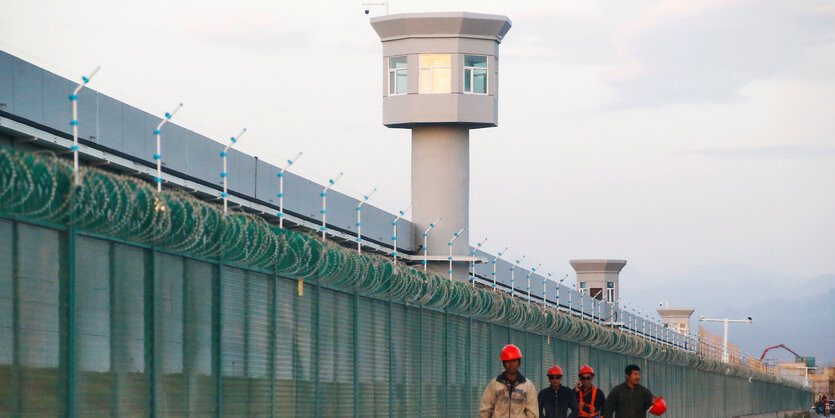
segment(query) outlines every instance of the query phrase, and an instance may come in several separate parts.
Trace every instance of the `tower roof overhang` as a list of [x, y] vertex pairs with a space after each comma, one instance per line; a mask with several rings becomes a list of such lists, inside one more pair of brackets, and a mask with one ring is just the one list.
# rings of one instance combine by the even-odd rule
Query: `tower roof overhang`
[[511, 21], [506, 16], [465, 12], [439, 12], [435, 13], [411, 13], [390, 15], [372, 18], [371, 24], [383, 43], [391, 41], [408, 38], [436, 38], [451, 37], [493, 40], [499, 43], [511, 27]]

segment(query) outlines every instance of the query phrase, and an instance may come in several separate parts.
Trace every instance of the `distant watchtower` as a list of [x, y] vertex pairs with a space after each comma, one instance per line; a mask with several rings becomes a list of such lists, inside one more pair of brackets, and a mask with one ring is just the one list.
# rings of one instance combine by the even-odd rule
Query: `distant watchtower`
[[[497, 126], [499, 44], [512, 25], [506, 16], [458, 12], [387, 15], [371, 19], [371, 25], [380, 37], [383, 47], [383, 123], [386, 127], [412, 129], [411, 189], [415, 246], [423, 244], [423, 231], [439, 216], [443, 221], [430, 233], [428, 242], [430, 267], [437, 272], [447, 272], [448, 242], [460, 228], [469, 226], [469, 129]], [[457, 256], [469, 255], [468, 229], [454, 241], [453, 254]], [[468, 262], [454, 262], [453, 276], [466, 281]]]
[[626, 264], [626, 260], [598, 259], [591, 259], [589, 260], [570, 260], [571, 265], [577, 273], [577, 288], [580, 292], [600, 300], [604, 300], [610, 303], [615, 303], [619, 298], [619, 274]]
[[690, 318], [694, 311], [694, 308], [671, 308], [665, 307], [663, 308], [658, 308], [657, 311], [662, 319], [663, 324], [667, 327], [675, 331], [688, 336], [690, 329]]

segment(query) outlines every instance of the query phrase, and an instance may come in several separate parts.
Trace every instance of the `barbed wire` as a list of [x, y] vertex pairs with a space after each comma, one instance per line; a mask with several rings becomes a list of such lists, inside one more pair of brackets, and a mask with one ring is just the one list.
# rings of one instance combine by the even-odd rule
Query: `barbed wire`
[[183, 191], [171, 189], [157, 192], [153, 185], [136, 178], [82, 166], [79, 173], [83, 181], [78, 187], [73, 186], [72, 165], [50, 153], [25, 153], [0, 146], [0, 210], [12, 216], [59, 224], [72, 224], [85, 231], [156, 246], [168, 250], [201, 257], [220, 259], [232, 264], [273, 271], [284, 277], [301, 280], [312, 280], [365, 295], [391, 299], [496, 323], [631, 356], [729, 375], [799, 386], [798, 382], [747, 364], [730, 364], [690, 351], [650, 341], [618, 328], [613, 328], [565, 314], [554, 307], [526, 301], [503, 292], [478, 287], [412, 268], [375, 254], [359, 254], [333, 242], [321, 240], [317, 234], [291, 231], [275, 227], [262, 218], [239, 210], [231, 210], [225, 215], [221, 207], [202, 201]]

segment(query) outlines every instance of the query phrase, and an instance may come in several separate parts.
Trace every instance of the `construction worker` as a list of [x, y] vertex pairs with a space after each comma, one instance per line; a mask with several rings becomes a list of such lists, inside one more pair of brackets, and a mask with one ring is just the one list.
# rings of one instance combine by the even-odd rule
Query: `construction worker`
[[[563, 373], [560, 367], [555, 365], [548, 370], [547, 375], [550, 385], [549, 387], [542, 390], [538, 396], [538, 402], [540, 411], [539, 418], [576, 418], [578, 415], [579, 408], [577, 399], [573, 390], [561, 384]], [[569, 408], [572, 410], [570, 415], [566, 412]]]
[[520, 349], [516, 345], [511, 344], [504, 347], [501, 351], [501, 359], [505, 371], [489, 382], [483, 393], [481, 404], [479, 409], [480, 417], [485, 418], [495, 417], [500, 418], [536, 418], [538, 414], [538, 405], [536, 397], [537, 392], [534, 384], [519, 372], [522, 356]]
[[654, 405], [659, 398], [654, 396], [646, 387], [640, 385], [641, 377], [641, 373], [640, 368], [636, 365], [628, 365], [625, 369], [626, 381], [612, 389], [608, 397], [603, 414], [603, 418], [645, 418], [647, 410]]
[[584, 417], [595, 418], [599, 417], [603, 410], [606, 400], [603, 391], [593, 386], [592, 382], [595, 375], [594, 370], [588, 365], [583, 365], [578, 374], [579, 380], [576, 385], [575, 396], [577, 397], [579, 406], [579, 417]]

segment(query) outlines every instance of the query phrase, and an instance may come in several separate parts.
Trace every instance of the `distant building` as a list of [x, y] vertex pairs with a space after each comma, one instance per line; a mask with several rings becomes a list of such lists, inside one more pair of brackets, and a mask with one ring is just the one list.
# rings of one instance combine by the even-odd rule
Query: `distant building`
[[797, 361], [793, 362], [777, 362], [776, 366], [785, 369], [801, 376], [805, 376], [814, 374], [815, 368], [807, 368], [805, 361]]
[[808, 378], [812, 386], [812, 390], [815, 396], [822, 393], [831, 399], [835, 396], [835, 367], [823, 367], [821, 371], [820, 367], [817, 371], [820, 373], [810, 374], [809, 373]]

